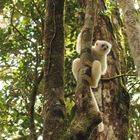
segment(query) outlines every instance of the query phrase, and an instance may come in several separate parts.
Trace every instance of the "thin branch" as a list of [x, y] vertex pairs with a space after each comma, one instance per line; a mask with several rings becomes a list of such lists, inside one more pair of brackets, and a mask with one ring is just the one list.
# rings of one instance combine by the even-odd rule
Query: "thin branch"
[[7, 68], [14, 67], [16, 65], [0, 65], [0, 68]]
[[[38, 77], [38, 73], [36, 70], [35, 75], [36, 73], [35, 77], [35, 81], [34, 85], [30, 98], [30, 127], [31, 135], [33, 139], [34, 140], [36, 139], [35, 122], [34, 124], [34, 110], [36, 98], [38, 90], [38, 87], [43, 77], [44, 73], [44, 71], [42, 70], [40, 75]], [[37, 71], [37, 68], [36, 69]]]
[[[105, 78], [101, 78], [101, 80], [106, 81], [114, 80], [114, 79], [126, 76], [129, 76], [136, 77], [136, 75], [130, 74], [120, 74], [122, 75], [113, 76], [115, 77]], [[68, 98], [76, 93], [73, 92], [69, 94], [67, 94], [66, 93], [65, 98]], [[134, 85], [138, 84], [139, 81], [140, 83], [140, 80], [138, 80], [135, 84], [134, 82], [133, 88], [134, 86]], [[127, 91], [129, 92], [132, 87]]]
[[13, 23], [13, 19], [15, 10], [15, 6], [13, 6], [13, 10], [11, 14], [11, 25], [19, 34], [19, 35], [23, 37], [23, 39], [24, 39], [32, 43], [33, 44], [35, 44], [33, 41], [25, 37], [17, 28]]
[[129, 93], [130, 91], [136, 84], [140, 84], [140, 80], [137, 80], [128, 90]]
[[42, 15], [42, 13], [39, 8], [35, 1], [34, 0], [32, 1], [37, 11], [41, 18], [41, 21], [44, 22]]
[[121, 75], [117, 75], [113, 77], [105, 78], [101, 78], [101, 80], [106, 81], [114, 80], [114, 79], [126, 76], [126, 77], [131, 76], [132, 77], [136, 77], [136, 75], [130, 74], [119, 74]]
[[28, 18], [32, 18], [32, 17], [22, 12], [18, 9], [14, 7], [12, 8], [15, 8], [16, 11], [23, 16], [27, 17]]

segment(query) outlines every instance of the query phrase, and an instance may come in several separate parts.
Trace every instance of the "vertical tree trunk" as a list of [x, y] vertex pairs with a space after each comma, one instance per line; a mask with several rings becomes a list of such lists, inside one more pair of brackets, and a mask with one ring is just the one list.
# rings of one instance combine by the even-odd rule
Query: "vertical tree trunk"
[[134, 60], [134, 62], [137, 68], [138, 77], [140, 78], [140, 27], [139, 18], [137, 13], [134, 7], [134, 1], [132, 0], [118, 0], [120, 8], [122, 8], [122, 9], [124, 16], [124, 20], [125, 18], [124, 23], [126, 28], [126, 32], [128, 40], [129, 45], [132, 55], [132, 56]]
[[[87, 140], [89, 136], [92, 131], [92, 127], [94, 130], [101, 121], [101, 115], [97, 109], [95, 103], [93, 101], [90, 89], [91, 77], [91, 49], [93, 32], [94, 16], [93, 11], [96, 6], [96, 2], [95, 4], [94, 0], [87, 0], [86, 3], [86, 9], [84, 25], [81, 31], [81, 47], [80, 64], [80, 68], [78, 76], [77, 85], [76, 89], [75, 96], [76, 111], [74, 119], [73, 119], [69, 130], [68, 131], [68, 136], [64, 139], [67, 140]], [[90, 76], [90, 77], [88, 76], [89, 74]]]
[[65, 113], [64, 96], [64, 84], [63, 77], [64, 67], [63, 69], [64, 61], [64, 33], [63, 22], [63, 18], [64, 0], [46, 0], [47, 5], [46, 8], [45, 37], [45, 67], [44, 71], [45, 77], [45, 116], [43, 136], [43, 140], [58, 140], [59, 136], [60, 136], [64, 129], [64, 117]]
[[[101, 133], [97, 133], [95, 137], [95, 133], [94, 132], [91, 136], [90, 140], [96, 139], [97, 140], [128, 140], [128, 121], [129, 101], [129, 96], [124, 87], [125, 83], [123, 83], [123, 77], [119, 77], [121, 78], [114, 78], [103, 80], [102, 78], [98, 89], [94, 92], [99, 104], [101, 111], [102, 109], [103, 115], [103, 121], [105, 125], [105, 130]], [[112, 50], [109, 56], [108, 57], [108, 68], [107, 73], [104, 77], [104, 78], [115, 77], [115, 76], [120, 74], [121, 72], [119, 57], [119, 47], [116, 41], [111, 23], [108, 17], [105, 17], [105, 15], [97, 15], [96, 19], [95, 30], [93, 37], [93, 41], [95, 41], [98, 39], [105, 40], [109, 41], [112, 45]], [[99, 10], [103, 9], [105, 6], [103, 2], [102, 1], [98, 1], [98, 10], [95, 12], [99, 13]]]

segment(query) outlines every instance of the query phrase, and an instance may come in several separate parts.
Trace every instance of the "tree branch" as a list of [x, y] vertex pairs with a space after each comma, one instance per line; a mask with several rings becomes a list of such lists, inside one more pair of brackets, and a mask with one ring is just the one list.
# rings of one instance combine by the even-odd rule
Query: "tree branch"
[[114, 80], [114, 79], [126, 76], [126, 77], [131, 76], [135, 77], [137, 75], [129, 74], [119, 74], [121, 75], [117, 75], [113, 77], [105, 78], [101, 78], [101, 80], [106, 81]]
[[36, 140], [36, 133], [34, 121], [34, 109], [36, 98], [37, 93], [38, 91], [38, 87], [43, 77], [44, 73], [43, 69], [38, 77], [38, 73], [36, 73], [35, 77], [35, 81], [34, 85], [30, 98], [30, 128], [31, 138], [34, 140]]
[[28, 18], [32, 18], [32, 17], [20, 11], [19, 9], [15, 8], [15, 7], [14, 5], [13, 9], [14, 7], [17, 12], [23, 16], [24, 16]]
[[15, 10], [15, 6], [13, 6], [13, 10], [11, 14], [11, 18], [10, 22], [11, 20], [11, 25], [13, 28], [14, 29], [18, 32], [21, 37], [24, 37], [22, 38], [32, 43], [33, 44], [35, 44], [33, 41], [25, 37], [17, 28], [13, 23], [13, 19]]
[[33, 3], [37, 11], [40, 16], [42, 21], [43, 21], [42, 14], [38, 6], [34, 0], [32, 0]]

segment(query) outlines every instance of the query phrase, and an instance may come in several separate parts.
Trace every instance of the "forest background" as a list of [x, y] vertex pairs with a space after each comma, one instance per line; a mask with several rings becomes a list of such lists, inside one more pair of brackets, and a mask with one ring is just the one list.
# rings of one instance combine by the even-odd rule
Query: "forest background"
[[[45, 100], [44, 93], [45, 84], [44, 71], [44, 65], [45, 61], [44, 57], [45, 47], [44, 37], [45, 27], [44, 29], [46, 10], [46, 0], [1, 0], [0, 3], [0, 140], [22, 139], [27, 140], [40, 138], [42, 136], [43, 128], [43, 124], [45, 116], [44, 101]], [[101, 92], [102, 97], [97, 97], [101, 110], [105, 115], [109, 114], [110, 118], [109, 123], [104, 119], [106, 126], [112, 126], [113, 129], [109, 127], [109, 134], [107, 134], [105, 130], [104, 134], [98, 134], [99, 137], [109, 136], [110, 140], [115, 140], [112, 135], [117, 134], [117, 139], [121, 134], [118, 130], [122, 127], [116, 128], [114, 121], [118, 123], [118, 126], [124, 125], [128, 127], [123, 132], [127, 131], [126, 136], [129, 140], [140, 140], [140, 81], [137, 77], [136, 67], [133, 60], [129, 42], [130, 40], [126, 31], [125, 16], [123, 13], [122, 7], [114, 0], [101, 1], [98, 4], [98, 8], [97, 15], [103, 19], [103, 21], [99, 20], [94, 28], [93, 38], [93, 42], [98, 39], [106, 39], [112, 43], [113, 49], [109, 57], [109, 69], [106, 75], [102, 78], [97, 92]], [[72, 61], [79, 56], [75, 49], [77, 37], [84, 24], [85, 10], [86, 5], [84, 0], [65, 0], [64, 9], [64, 17], [63, 15], [64, 25], [65, 52], [64, 61], [64, 93], [66, 109], [64, 122], [64, 126], [68, 127], [75, 114], [75, 104], [74, 97], [76, 85], [71, 69]], [[132, 4], [138, 17], [135, 19], [140, 19], [140, 0], [132, 0]], [[112, 93], [109, 89], [115, 82], [115, 91]], [[110, 102], [106, 99], [107, 95]], [[140, 26], [139, 21], [138, 24]]]

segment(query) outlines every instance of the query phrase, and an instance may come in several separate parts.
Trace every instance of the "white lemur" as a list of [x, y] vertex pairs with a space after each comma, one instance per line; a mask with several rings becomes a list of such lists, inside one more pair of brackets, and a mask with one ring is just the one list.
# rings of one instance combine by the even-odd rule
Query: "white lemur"
[[[99, 80], [100, 80], [101, 76], [105, 74], [107, 70], [107, 55], [108, 55], [110, 51], [112, 46], [109, 42], [102, 40], [98, 40], [96, 41], [94, 46], [92, 46], [91, 51], [92, 57], [91, 74], [91, 81], [90, 88], [91, 86], [90, 91], [91, 91], [94, 104], [95, 104], [96, 110], [100, 112], [97, 102], [91, 88], [97, 88]], [[72, 66], [72, 70], [74, 77], [76, 80], [77, 81], [79, 69], [80, 69], [80, 58], [77, 58], [73, 61]], [[81, 54], [81, 32], [78, 36], [77, 40], [76, 49], [77, 53]], [[98, 126], [98, 131], [101, 132], [104, 130], [104, 124], [101, 122]]]

